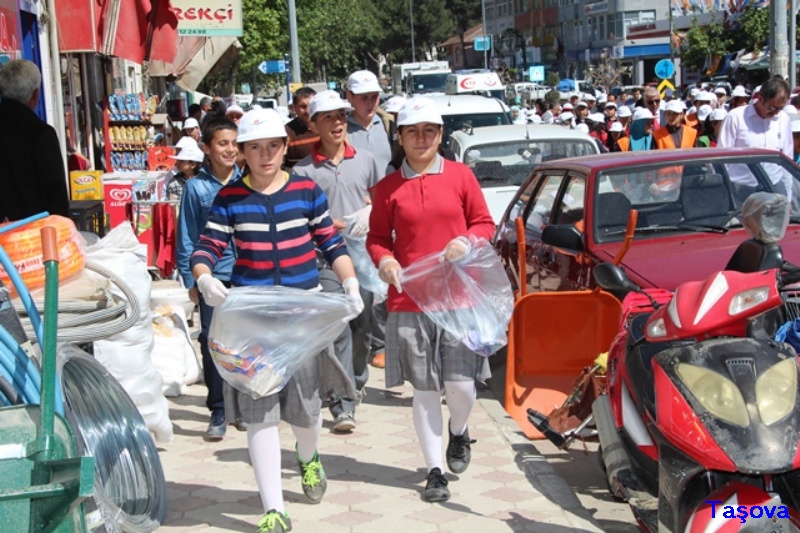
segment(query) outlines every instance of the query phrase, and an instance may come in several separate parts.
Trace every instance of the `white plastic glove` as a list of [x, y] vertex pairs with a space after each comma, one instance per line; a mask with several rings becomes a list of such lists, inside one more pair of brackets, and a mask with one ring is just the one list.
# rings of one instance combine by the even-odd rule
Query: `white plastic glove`
[[224, 303], [229, 292], [228, 290], [221, 281], [206, 273], [201, 275], [196, 281], [196, 284], [205, 301], [209, 306], [214, 307], [220, 306]]
[[446, 261], [456, 261], [464, 257], [470, 250], [471, 246], [469, 240], [465, 237], [459, 236], [449, 242], [444, 249], [442, 259]]
[[353, 305], [355, 307], [355, 311], [352, 315], [348, 315], [343, 321], [348, 322], [360, 315], [364, 308], [364, 303], [359, 290], [359, 283], [355, 277], [351, 277], [346, 279], [341, 283], [346, 297]]
[[370, 204], [362, 208], [349, 215], [344, 216], [343, 219], [348, 223], [348, 234], [353, 237], [363, 237], [369, 232], [369, 220], [372, 207]]
[[379, 265], [379, 278], [386, 283], [395, 287], [398, 293], [402, 293], [401, 280], [402, 270], [399, 262], [391, 256], [387, 256], [382, 258]]

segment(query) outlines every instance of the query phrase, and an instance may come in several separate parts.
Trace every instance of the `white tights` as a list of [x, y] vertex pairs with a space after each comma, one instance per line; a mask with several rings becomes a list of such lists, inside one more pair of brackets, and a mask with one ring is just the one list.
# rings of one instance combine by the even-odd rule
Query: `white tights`
[[[441, 391], [421, 391], [415, 389], [412, 404], [412, 413], [417, 436], [420, 441], [427, 471], [437, 467], [444, 471], [442, 455], [442, 434], [443, 422], [441, 406]], [[445, 381], [445, 395], [450, 416], [450, 431], [457, 435], [461, 435], [466, 431], [469, 416], [476, 400], [476, 390], [474, 381]]]

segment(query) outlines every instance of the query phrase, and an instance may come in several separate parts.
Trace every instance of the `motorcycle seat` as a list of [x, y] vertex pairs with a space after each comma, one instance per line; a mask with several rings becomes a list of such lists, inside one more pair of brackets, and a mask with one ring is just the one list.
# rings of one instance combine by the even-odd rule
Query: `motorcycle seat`
[[763, 271], [773, 268], [780, 268], [783, 264], [783, 258], [781, 246], [777, 243], [766, 243], [754, 239], [750, 239], [741, 243], [736, 250], [726, 266], [724, 270], [728, 270], [746, 273]]

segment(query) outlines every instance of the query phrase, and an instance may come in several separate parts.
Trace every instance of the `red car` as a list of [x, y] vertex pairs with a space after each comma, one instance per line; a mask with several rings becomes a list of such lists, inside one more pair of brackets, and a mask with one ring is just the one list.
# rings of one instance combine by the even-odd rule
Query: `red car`
[[682, 281], [706, 279], [713, 272], [724, 269], [737, 246], [750, 237], [741, 224], [741, 204], [751, 193], [758, 191], [789, 193], [792, 202], [790, 225], [781, 244], [785, 260], [800, 264], [800, 169], [789, 159], [775, 151], [714, 148], [615, 153], [560, 160], [540, 165], [517, 192], [498, 227], [495, 243], [515, 288], [519, 285], [515, 219], [521, 216], [525, 224], [528, 292], [594, 289], [592, 270], [597, 263], [613, 260], [622, 243], [628, 215], [631, 207], [639, 212], [634, 240], [621, 265], [638, 286], [673, 289]]

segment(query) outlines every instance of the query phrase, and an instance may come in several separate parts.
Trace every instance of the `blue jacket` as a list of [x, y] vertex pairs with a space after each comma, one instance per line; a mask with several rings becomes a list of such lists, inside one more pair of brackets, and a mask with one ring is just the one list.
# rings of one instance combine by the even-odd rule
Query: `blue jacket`
[[[182, 195], [178, 223], [178, 232], [176, 258], [178, 270], [186, 288], [191, 288], [195, 286], [195, 281], [191, 273], [190, 260], [193, 250], [204, 230], [213, 201], [223, 184], [213, 177], [209, 166], [203, 166], [196, 177], [187, 181]], [[213, 271], [214, 277], [229, 282], [235, 260], [234, 247], [229, 245], [221, 259], [217, 262]], [[232, 180], [238, 180], [241, 176], [241, 172], [237, 167]]]

